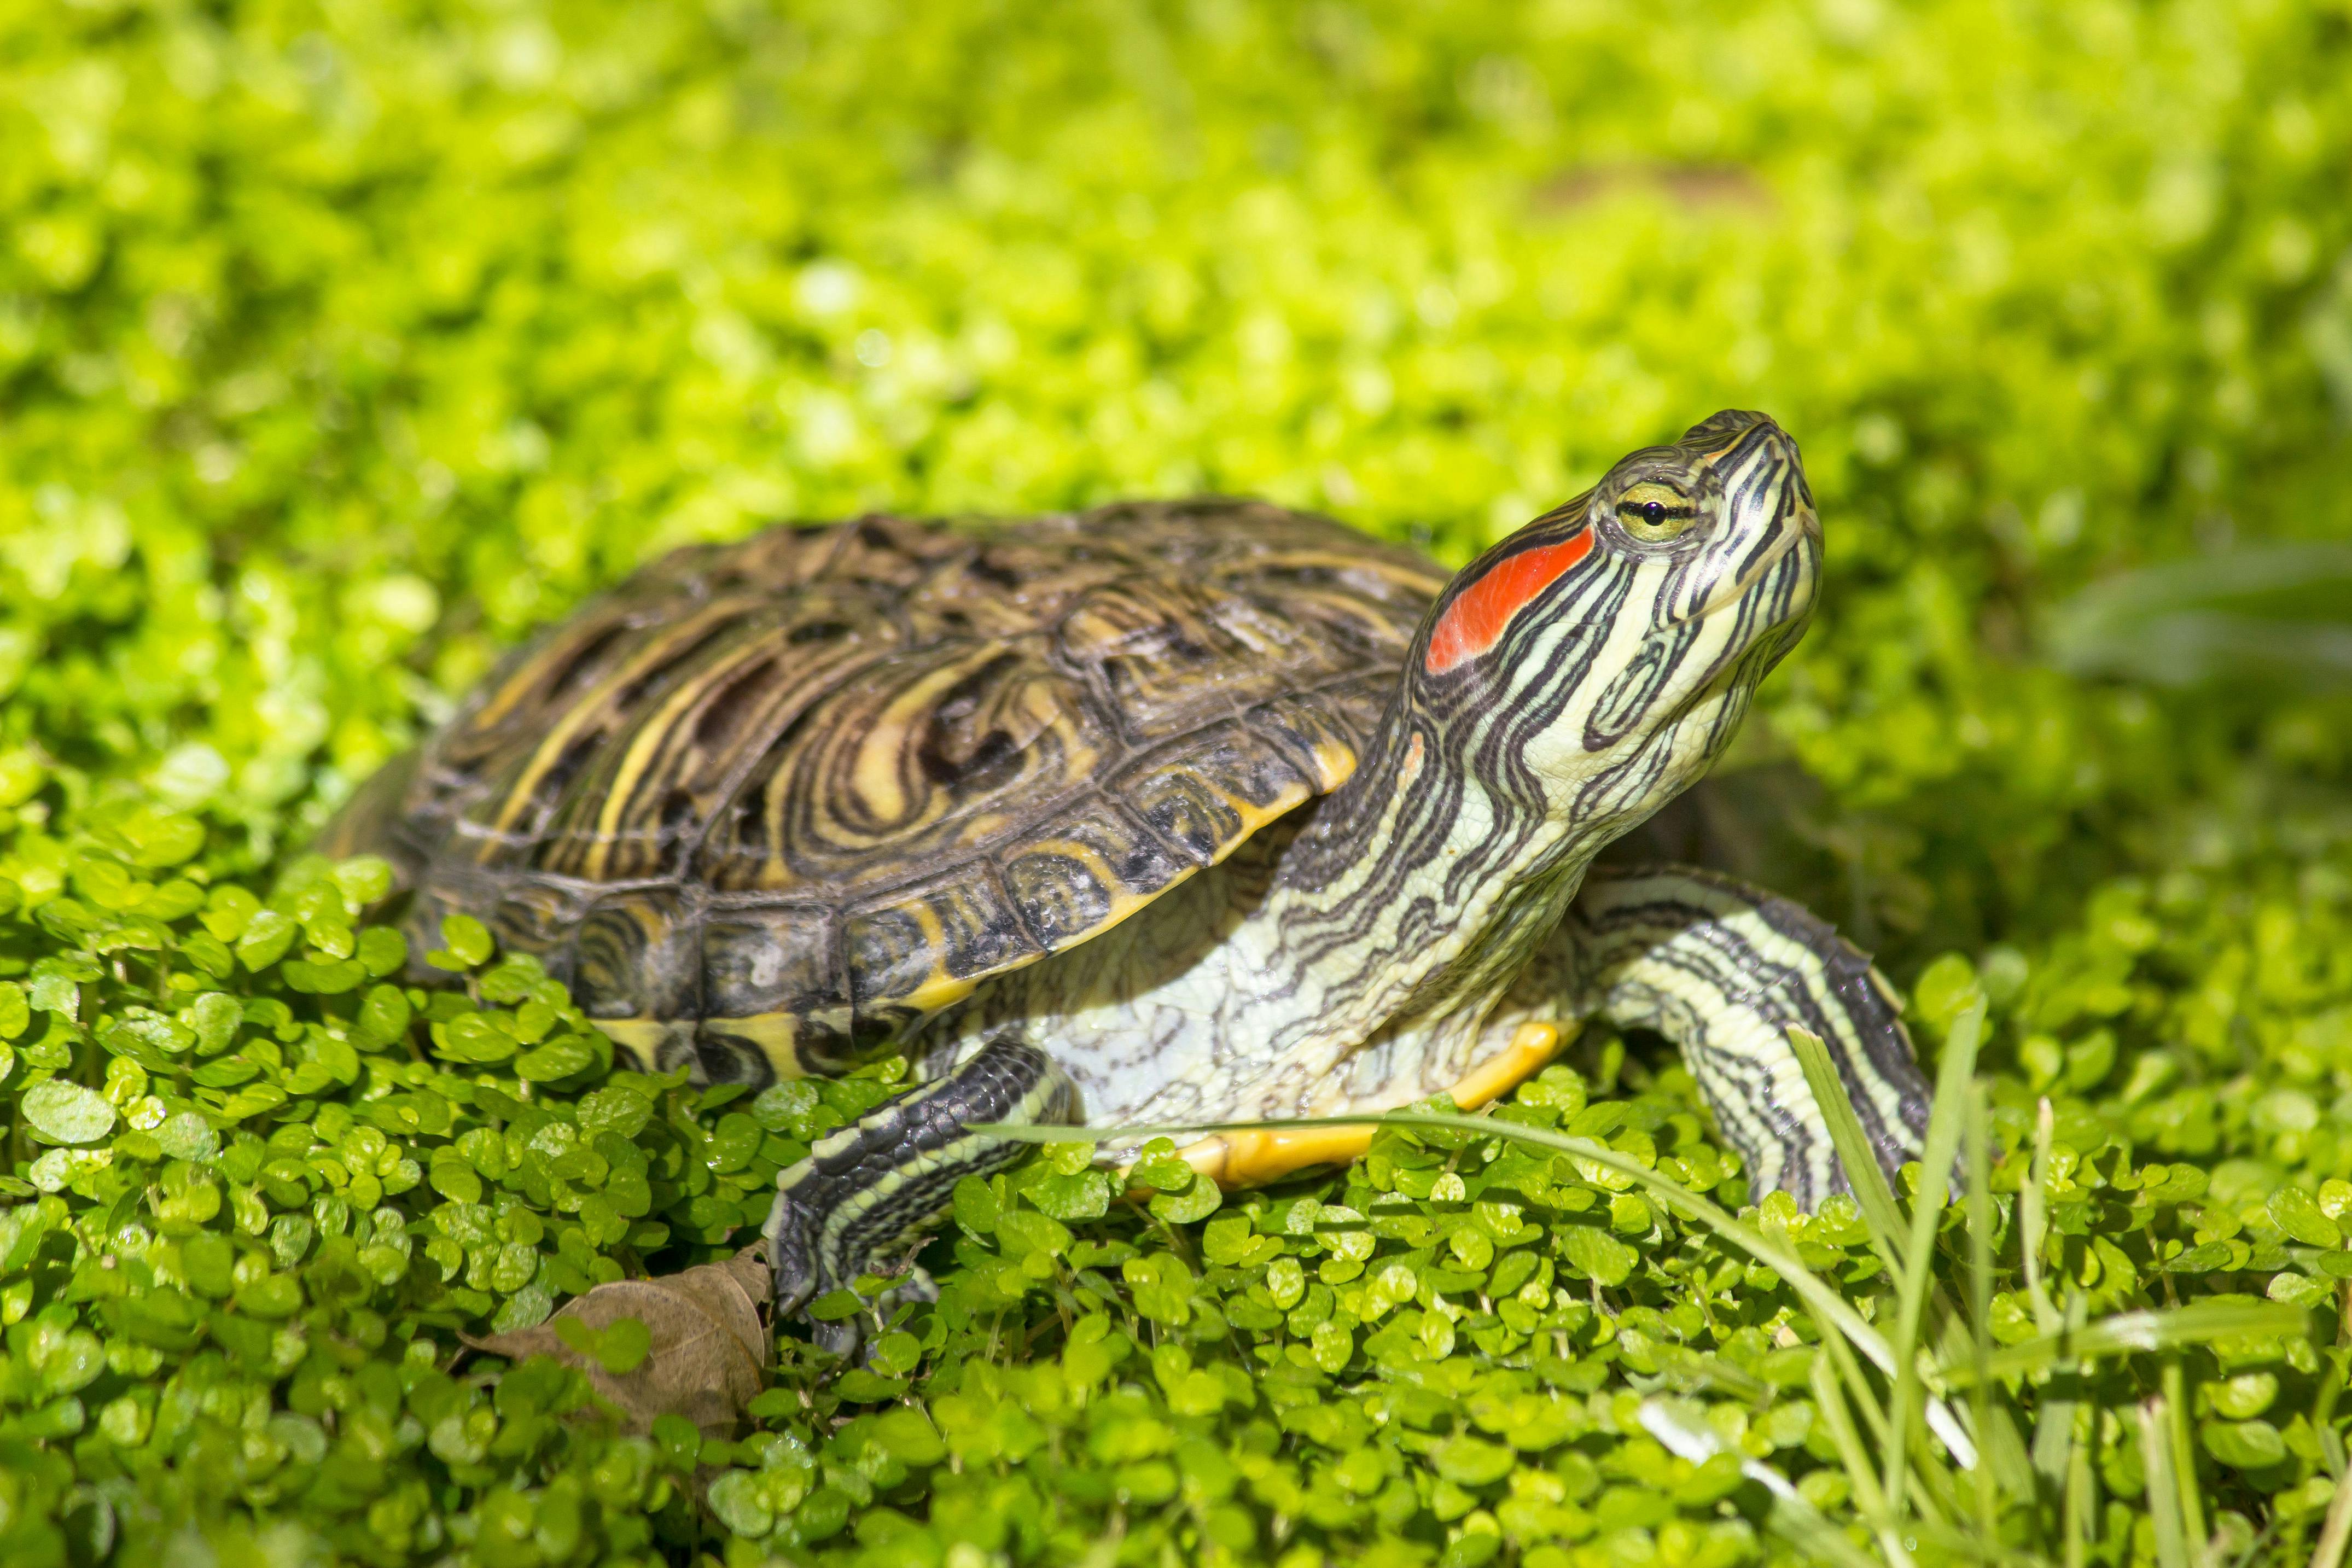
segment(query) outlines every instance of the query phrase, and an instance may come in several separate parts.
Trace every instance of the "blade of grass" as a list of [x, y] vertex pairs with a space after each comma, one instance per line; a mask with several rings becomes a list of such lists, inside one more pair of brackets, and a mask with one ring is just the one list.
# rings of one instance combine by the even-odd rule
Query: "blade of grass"
[[2274, 1513], [2232, 1559], [2224, 1560], [2219, 1532], [2208, 1547], [2208, 1561], [2212, 1568], [2221, 1568], [2226, 1560], [2227, 1568], [2247, 1568], [2262, 1557], [2265, 1550], [2277, 1537], [2282, 1521]]
[[[2071, 1391], [2084, 1386], [2078, 1374], [2080, 1362], [2071, 1348], [2083, 1331], [2087, 1318], [2087, 1299], [2080, 1289], [2071, 1290], [2058, 1335], [2063, 1347], [2050, 1369], [2050, 1379], [2042, 1385], [2037, 1415], [2033, 1450], [2033, 1468], [2051, 1489], [2063, 1491], [2065, 1508], [2073, 1508], [2074, 1469], [2081, 1441], [2077, 1430], [2076, 1412], [2080, 1406]], [[1994, 1375], [1990, 1355], [1978, 1372], [1986, 1377]]]
[[1825, 1356], [1815, 1360], [1811, 1374], [1816, 1408], [1828, 1430], [1845, 1472], [1857, 1512], [1877, 1537], [1889, 1568], [1903, 1568], [1910, 1560], [1900, 1531], [1888, 1512], [1874, 1465], [1853, 1419], [1845, 1392]]
[[2069, 1359], [2043, 1388], [2036, 1409], [2032, 1459], [2034, 1472], [2053, 1493], [2064, 1486], [2074, 1440], [2073, 1425], [2077, 1404], [2069, 1395], [2058, 1392], [2061, 1380], [2071, 1384], [2074, 1363]]
[[[1937, 1366], [1953, 1364], [1965, 1354], [1971, 1365], [1990, 1354], [1992, 1345], [1990, 1314], [1995, 1284], [1993, 1254], [1999, 1218], [1990, 1186], [1993, 1153], [1990, 1106], [1983, 1085], [1971, 1082], [1969, 1204], [1972, 1291], [1971, 1310], [1964, 1325], [1950, 1312], [1940, 1291], [1931, 1295], [1930, 1311], [1945, 1318], [1938, 1342]], [[1989, 1382], [1978, 1385], [1982, 1397], [1970, 1400], [1976, 1437], [1990, 1474], [1979, 1483], [1984, 1496], [2036, 1499], [2040, 1493], [2019, 1406], [2007, 1386]]]
[[1997, 1536], [1969, 1525], [1956, 1526], [1940, 1517], [1916, 1511], [1898, 1521], [1887, 1515], [1871, 1448], [1853, 1421], [1847, 1396], [1836, 1375], [1824, 1364], [1825, 1358], [1816, 1360], [1810, 1375], [1817, 1409], [1829, 1433], [1852, 1489], [1856, 1513], [1877, 1538], [1887, 1563], [1905, 1564], [1923, 1542], [1938, 1549], [1943, 1557], [1960, 1557], [1988, 1562], [2021, 1560], [2019, 1552], [2000, 1543]]
[[1667, 1206], [1711, 1228], [1786, 1280], [1820, 1320], [1833, 1325], [1891, 1376], [1895, 1367], [1885, 1337], [1806, 1266], [1792, 1249], [1784, 1248], [1713, 1203], [1602, 1144], [1540, 1128], [1467, 1115], [1393, 1110], [1377, 1116], [1293, 1119], [1107, 1128], [973, 1124], [967, 1130], [1031, 1143], [1087, 1142], [1213, 1133], [1377, 1124], [1516, 1140], [1581, 1159], [1626, 1176], [1657, 1195]]
[[2147, 1505], [2154, 1531], [2158, 1568], [2192, 1568], [2179, 1506], [2180, 1491], [2174, 1470], [2167, 1400], [2159, 1394], [2139, 1405], [2137, 1414]]
[[[1787, 1032], [1870, 1235], [1872, 1245], [1894, 1281], [1905, 1278], [1906, 1241], [1911, 1228], [1878, 1163], [1874, 1150], [1822, 1040], [1808, 1031], [1791, 1027]], [[2032, 1485], [2025, 1446], [2003, 1394], [1976, 1401], [1974, 1438], [1999, 1469], [1998, 1485], [2030, 1492]], [[1970, 1323], [1963, 1324], [1931, 1280], [1927, 1322], [1936, 1326], [1939, 1360], [1956, 1360], [1980, 1331], [1989, 1307], [1976, 1312]]]
[[2101, 1407], [2093, 1402], [2078, 1422], [2070, 1413], [2067, 1434], [2069, 1442], [2062, 1531], [2064, 1568], [2086, 1568], [2093, 1542], [2099, 1506], [2096, 1472], [2093, 1462], [2102, 1416]]
[[[2221, 1337], [2300, 1334], [2307, 1321], [2305, 1310], [2279, 1302], [2202, 1301], [2174, 1308], [2147, 1309], [2112, 1315], [2084, 1326], [1991, 1350], [1981, 1370], [1984, 1375], [1999, 1378], [2060, 1370], [2066, 1363], [2114, 1354], [2171, 1351]], [[1979, 1370], [1969, 1365], [1938, 1369], [1946, 1388], [1961, 1389], [1972, 1383]]]
[[[1086, 1142], [1275, 1129], [1375, 1125], [1508, 1139], [1581, 1159], [1622, 1175], [1657, 1196], [1665, 1207], [1705, 1226], [1781, 1276], [1826, 1333], [1833, 1329], [1885, 1373], [1897, 1375], [1896, 1359], [1884, 1335], [1790, 1249], [1675, 1181], [1601, 1144], [1543, 1128], [1456, 1113], [1395, 1110], [1373, 1116], [1282, 1119], [1138, 1126], [1087, 1127], [972, 1123], [968, 1131], [1028, 1143]], [[1931, 1396], [1927, 1404], [1927, 1422], [1963, 1467], [1975, 1463], [1976, 1447], [1944, 1400]]]
[[[2339, 1325], [2338, 1344], [2322, 1353], [2322, 1360], [2335, 1375], [2324, 1379], [2312, 1410], [2312, 1424], [2319, 1439], [2321, 1465], [2329, 1477], [2342, 1481], [2348, 1476], [2345, 1444], [2334, 1423], [2333, 1413], [2347, 1377], [2352, 1375], [2352, 1352], [2343, 1343], [2344, 1329]], [[2352, 1291], [2352, 1282], [2347, 1282], [2347, 1291]]]
[[[1969, 1082], [1964, 1133], [1964, 1161], [1968, 1181], [1966, 1193], [1970, 1295], [1969, 1349], [1976, 1377], [1970, 1402], [1978, 1436], [1992, 1450], [1990, 1436], [1995, 1427], [1994, 1385], [1982, 1371], [1990, 1354], [1990, 1320], [1994, 1287], [1991, 1242], [1994, 1214], [1990, 1188], [1990, 1141], [1988, 1113], [1981, 1086], [1972, 1080]], [[1999, 1512], [1994, 1463], [1977, 1466], [1974, 1474], [1979, 1526], [1989, 1538], [1997, 1531]], [[2008, 1434], [2011, 1444], [2017, 1442], [2013, 1427]]]
[[1766, 1527], [1801, 1551], [1843, 1568], [1880, 1568], [1839, 1529], [1804, 1500], [1782, 1473], [1726, 1443], [1709, 1427], [1689, 1420], [1661, 1399], [1646, 1399], [1638, 1412], [1643, 1427], [1672, 1452], [1696, 1464], [1725, 1451], [1737, 1454], [1742, 1476], [1762, 1487], [1771, 1500], [1765, 1520]]
[[[1786, 1032], [1862, 1215], [1870, 1243], [1891, 1281], [1903, 1276], [1902, 1238], [1907, 1233], [1907, 1224], [1886, 1180], [1866, 1131], [1852, 1106], [1847, 1091], [1821, 1037], [1793, 1026]], [[1870, 1427], [1879, 1453], [1892, 1448], [1887, 1416], [1869, 1385], [1845, 1357], [1846, 1388]], [[1873, 1477], [1870, 1492], [1884, 1500], [1876, 1477]]]
[[2166, 1424], [2172, 1452], [2172, 1463], [2179, 1493], [2179, 1508], [2184, 1535], [2193, 1560], [2201, 1564], [2208, 1556], [2209, 1537], [2197, 1478], [2183, 1370], [2178, 1354], [2166, 1356], [2159, 1377], [2169, 1418]]
[[2352, 1478], [2339, 1478], [2325, 1520], [2319, 1539], [2310, 1562], [2310, 1568], [2340, 1568], [2345, 1560], [2347, 1543], [2352, 1543]]
[[1820, 1037], [1794, 1026], [1786, 1031], [1864, 1221], [1873, 1247], [1885, 1266], [1890, 1281], [1903, 1278], [1902, 1238], [1907, 1234], [1908, 1226], [1885, 1176], [1866, 1132], [1850, 1103], [1849, 1093]]
[[1922, 1319], [1929, 1292], [1936, 1234], [1942, 1218], [1946, 1193], [1965, 1121], [1965, 1107], [1985, 1015], [1981, 998], [1960, 1014], [1948, 1034], [1925, 1143], [1918, 1192], [1913, 1207], [1892, 1346], [1896, 1361], [1889, 1415], [1895, 1439], [1885, 1455], [1885, 1488], [1890, 1510], [1899, 1518], [1904, 1506], [1914, 1407], [1919, 1401], [1917, 1354]]
[[[2018, 1206], [2021, 1270], [2038, 1329], [2045, 1339], [2081, 1332], [2086, 1307], [2079, 1291], [2070, 1292], [2066, 1312], [2062, 1315], [2052, 1300], [2042, 1275], [2042, 1251], [2047, 1233], [2047, 1193], [2054, 1130], [2054, 1110], [2046, 1095], [2038, 1101], [2033, 1153], [2028, 1178], [2020, 1190]], [[2074, 1532], [2075, 1424], [2075, 1403], [2060, 1386], [2060, 1379], [2073, 1385], [2077, 1363], [2071, 1354], [2059, 1357], [2041, 1395], [2032, 1462], [2047, 1487], [2062, 1491], [2062, 1531], [2071, 1568], [2083, 1543]], [[1990, 1360], [1975, 1368], [1979, 1376], [1991, 1376]]]
[[1831, 1361], [1856, 1410], [1860, 1412], [1874, 1444], [1883, 1446], [1888, 1440], [1889, 1431], [1877, 1388], [1871, 1383], [1851, 1344], [1841, 1335], [1825, 1333], [1821, 1341], [1821, 1347]]
[[2055, 1118], [2051, 1103], [2045, 1096], [2038, 1103], [2033, 1155], [2028, 1180], [2020, 1190], [2018, 1209], [2021, 1247], [2021, 1267], [2037, 1326], [2043, 1334], [2055, 1333], [2061, 1326], [2061, 1315], [2050, 1296], [2042, 1276], [2042, 1250], [2047, 1233], [2047, 1193]]

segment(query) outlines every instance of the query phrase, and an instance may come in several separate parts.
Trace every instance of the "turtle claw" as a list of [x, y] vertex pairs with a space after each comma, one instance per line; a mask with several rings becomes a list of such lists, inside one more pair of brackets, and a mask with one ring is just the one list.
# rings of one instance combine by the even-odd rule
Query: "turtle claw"
[[797, 1313], [809, 1325], [813, 1344], [847, 1364], [869, 1338], [866, 1321], [869, 1316], [877, 1329], [899, 1305], [936, 1302], [940, 1291], [932, 1274], [909, 1259], [904, 1270], [851, 1317], [830, 1321], [814, 1318], [807, 1310], [817, 1301], [837, 1290], [855, 1287], [834, 1274], [810, 1241], [820, 1221], [796, 1203], [788, 1191], [781, 1193], [765, 1229], [775, 1291], [775, 1307], [779, 1319]]
[[[890, 1285], [865, 1304], [865, 1309], [852, 1318], [828, 1322], [811, 1320], [814, 1343], [847, 1363], [854, 1360], [871, 1368], [875, 1345], [889, 1322], [894, 1309], [906, 1305], [936, 1302], [940, 1290], [929, 1271], [911, 1263]], [[861, 1358], [856, 1354], [862, 1343], [867, 1354]]]
[[[972, 1140], [964, 1130], [973, 1123], [1061, 1123], [1071, 1118], [1076, 1087], [1049, 1055], [1011, 1034], [998, 1034], [945, 1077], [925, 1083], [823, 1137], [803, 1160], [779, 1173], [777, 1195], [762, 1233], [768, 1239], [778, 1316], [807, 1312], [808, 1306], [866, 1276], [880, 1251], [920, 1240], [937, 1226], [956, 1180], [964, 1175], [984, 1176], [1022, 1158], [1024, 1145], [1010, 1140]], [[938, 1285], [904, 1253], [906, 1264], [856, 1315], [872, 1317], [866, 1329], [851, 1321], [811, 1322], [815, 1344], [847, 1358], [869, 1331], [878, 1332], [894, 1308], [939, 1299]]]
[[812, 1341], [818, 1349], [838, 1358], [845, 1364], [855, 1358], [866, 1337], [862, 1324], [856, 1317], [834, 1322], [812, 1321]]
[[877, 1301], [877, 1311], [887, 1311], [889, 1307], [904, 1303], [929, 1304], [937, 1302], [940, 1294], [940, 1287], [931, 1274], [919, 1264], [910, 1263], [903, 1275]]

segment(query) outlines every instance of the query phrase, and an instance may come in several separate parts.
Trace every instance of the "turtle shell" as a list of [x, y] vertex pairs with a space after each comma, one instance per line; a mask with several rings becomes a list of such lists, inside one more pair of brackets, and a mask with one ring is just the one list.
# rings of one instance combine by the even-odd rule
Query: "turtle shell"
[[415, 894], [407, 920], [421, 953], [452, 912], [478, 916], [508, 949], [534, 953], [623, 1045], [663, 1067], [690, 1056], [718, 1080], [835, 1071], [1000, 973], [1087, 940], [1351, 772], [1388, 700], [1417, 623], [1446, 577], [1433, 563], [1321, 518], [1251, 501], [1137, 503], [1019, 521], [870, 517], [825, 528], [777, 528], [736, 544], [681, 549], [589, 604], [508, 661], [432, 740], [366, 785], [322, 841], [330, 853], [383, 852]]

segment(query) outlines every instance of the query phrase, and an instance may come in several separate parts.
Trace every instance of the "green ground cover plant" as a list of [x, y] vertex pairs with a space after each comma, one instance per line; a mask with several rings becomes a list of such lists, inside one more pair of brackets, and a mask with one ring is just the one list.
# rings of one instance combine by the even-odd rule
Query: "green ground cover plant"
[[[2343, 1563], [2352, 1249], [2352, 16], [2339, 5], [1316, 5], [665, 4], [103, 4], [0, 5], [0, 1563], [16, 1564], [1163, 1563], [1580, 1564], [2023, 1561], [2078, 1565]], [[671, 545], [858, 510], [1022, 511], [1213, 488], [1324, 509], [1457, 563], [1615, 459], [1726, 404], [1769, 409], [1801, 440], [1830, 539], [1823, 614], [1761, 695], [1733, 768], [1809, 783], [1759, 834], [1779, 884], [1877, 951], [1942, 1082], [1935, 1158], [1812, 1217], [1747, 1194], [1670, 1051], [1596, 1030], [1488, 1118], [1401, 1122], [1346, 1173], [1223, 1197], [1150, 1157], [1131, 1197], [1069, 1143], [958, 1194], [936, 1301], [876, 1322], [872, 1363], [836, 1374], [792, 1335], [735, 1430], [628, 1433], [574, 1367], [468, 1351], [461, 1338], [528, 1329], [601, 1282], [728, 1259], [754, 1236], [776, 1168], [891, 1092], [899, 1066], [744, 1096], [633, 1072], [543, 974], [459, 926], [423, 989], [376, 910], [385, 869], [300, 852], [331, 808], [530, 630]], [[565, 1341], [611, 1374], [644, 1366], [648, 1345], [615, 1327]]]

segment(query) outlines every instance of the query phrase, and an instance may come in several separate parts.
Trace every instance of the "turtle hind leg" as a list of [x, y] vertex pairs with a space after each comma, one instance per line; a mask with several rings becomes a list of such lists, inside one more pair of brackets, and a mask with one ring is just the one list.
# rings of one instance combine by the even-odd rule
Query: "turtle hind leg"
[[[816, 1298], [845, 1287], [886, 1251], [927, 1230], [949, 1210], [955, 1185], [966, 1176], [986, 1176], [1017, 1162], [1027, 1151], [1025, 1144], [966, 1130], [973, 1124], [1055, 1124], [1071, 1121], [1077, 1102], [1074, 1084], [1050, 1056], [1022, 1040], [1000, 1035], [943, 1077], [900, 1096], [819, 1141], [807, 1157], [779, 1174], [777, 1196], [765, 1228], [779, 1314], [799, 1310]], [[855, 1321], [813, 1323], [819, 1345], [846, 1356], [861, 1337]]]
[[1889, 1176], [1922, 1150], [1930, 1094], [1892, 994], [1864, 956], [1815, 915], [1782, 898], [1714, 873], [1665, 865], [1592, 875], [1580, 893], [1568, 922], [1582, 1009], [1621, 1026], [1654, 1030], [1678, 1047], [1725, 1138], [1747, 1164], [1754, 1198], [1784, 1188], [1807, 1210], [1848, 1185], [1786, 1030], [1799, 1026], [1822, 1039], [1857, 1114]]

